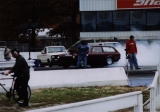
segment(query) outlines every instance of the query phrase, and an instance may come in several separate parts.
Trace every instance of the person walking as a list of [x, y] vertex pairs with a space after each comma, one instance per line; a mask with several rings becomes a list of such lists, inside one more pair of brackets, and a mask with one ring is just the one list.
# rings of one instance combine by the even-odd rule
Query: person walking
[[16, 58], [16, 60], [15, 64], [12, 69], [5, 73], [5, 75], [9, 75], [10, 73], [14, 73], [14, 77], [17, 77], [15, 81], [14, 88], [16, 89], [17, 93], [19, 95], [19, 99], [18, 97], [17, 101], [24, 100], [24, 102], [23, 103], [19, 103], [19, 106], [28, 106], [28, 94], [27, 90], [28, 82], [30, 78], [30, 73], [28, 64], [24, 58], [24, 57], [19, 54], [19, 50], [15, 48], [11, 50], [11, 53], [14, 58]]
[[87, 58], [89, 50], [89, 48], [86, 43], [85, 41], [81, 41], [81, 44], [79, 45], [77, 51], [78, 49], [78, 56], [77, 67], [78, 69], [80, 65], [83, 60], [83, 68], [85, 68], [87, 63]]
[[129, 60], [130, 65], [130, 69], [133, 70], [133, 64], [135, 67], [135, 69], [142, 69], [138, 66], [137, 57], [136, 59], [137, 49], [136, 42], [134, 41], [134, 37], [135, 36], [131, 35], [129, 40], [127, 40], [126, 45], [126, 50]]
[[6, 61], [10, 61], [11, 60], [11, 56], [10, 49], [6, 46], [5, 45], [4, 58]]

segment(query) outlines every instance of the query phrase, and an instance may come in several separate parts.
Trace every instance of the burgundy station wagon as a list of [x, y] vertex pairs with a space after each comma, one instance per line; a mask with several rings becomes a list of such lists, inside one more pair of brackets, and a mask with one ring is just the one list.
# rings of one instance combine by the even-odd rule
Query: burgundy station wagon
[[[120, 54], [114, 47], [108, 46], [98, 45], [94, 45], [96, 46], [89, 46], [89, 51], [87, 61], [87, 65], [91, 65], [89, 66], [94, 67], [103, 66], [110, 65], [115, 62], [117, 62], [120, 58]], [[78, 57], [77, 58], [77, 53], [72, 53], [74, 54], [63, 54], [59, 56], [59, 61], [64, 68], [67, 68], [72, 65], [75, 66], [77, 65], [77, 61]], [[82, 61], [82, 65], [83, 67], [83, 63]]]

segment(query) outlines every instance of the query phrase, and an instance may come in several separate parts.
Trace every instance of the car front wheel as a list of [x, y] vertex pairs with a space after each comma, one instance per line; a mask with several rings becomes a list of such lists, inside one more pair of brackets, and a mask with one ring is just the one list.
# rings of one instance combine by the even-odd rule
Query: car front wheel
[[109, 56], [106, 60], [107, 65], [111, 65], [113, 62], [112, 58], [110, 57]]
[[91, 67], [94, 68], [98, 67], [98, 65], [94, 64], [90, 64]]
[[52, 63], [51, 64], [50, 62], [49, 67], [52, 67]]
[[47, 60], [49, 67], [52, 67], [52, 63], [51, 62], [48, 58]]
[[63, 68], [68, 68], [70, 66], [66, 64], [65, 64], [61, 66], [63, 66]]

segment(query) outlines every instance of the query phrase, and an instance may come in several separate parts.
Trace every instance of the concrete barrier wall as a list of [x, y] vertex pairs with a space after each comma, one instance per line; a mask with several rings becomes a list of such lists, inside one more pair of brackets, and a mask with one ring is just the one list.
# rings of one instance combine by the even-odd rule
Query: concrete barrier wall
[[[97, 86], [104, 86], [108, 85], [117, 86], [124, 85], [128, 85], [127, 79], [128, 80], [123, 67], [117, 67], [115, 68], [106, 68], [88, 69], [71, 69], [59, 70], [41, 71], [31, 71], [30, 74], [30, 79], [29, 84], [31, 88], [32, 89], [43, 88], [47, 88], [51, 87], [55, 88], [62, 87], [78, 87]], [[4, 91], [2, 90], [4, 89], [0, 88], [0, 92]], [[9, 87], [9, 85], [6, 85], [6, 87]], [[2, 76], [5, 77], [10, 77], [8, 76]]]
[[62, 87], [77, 87], [96, 86], [101, 86], [110, 85], [115, 86], [124, 85], [128, 85], [127, 79], [128, 79], [126, 75], [123, 67], [118, 67], [116, 68], [106, 68], [88, 69], [78, 69], [60, 70], [42, 71], [31, 71], [31, 78], [29, 83], [32, 89], [48, 87], [55, 87], [53, 88]]
[[[16, 61], [1, 61], [0, 64], [0, 68], [3, 68], [1, 69], [6, 68], [12, 68], [14, 66], [15, 62]], [[36, 61], [34, 60], [26, 60], [28, 64], [28, 66], [32, 67], [31, 69], [34, 70], [33, 68], [33, 66], [35, 66], [34, 62]]]

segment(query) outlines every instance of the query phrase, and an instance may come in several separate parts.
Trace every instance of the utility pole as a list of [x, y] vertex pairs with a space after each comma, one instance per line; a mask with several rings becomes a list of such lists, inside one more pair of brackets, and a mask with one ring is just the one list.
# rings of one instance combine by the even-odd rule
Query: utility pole
[[20, 24], [20, 29], [25, 30], [26, 33], [27, 31], [29, 38], [29, 56], [28, 60], [30, 60], [31, 59], [30, 54], [31, 50], [32, 51], [31, 49], [32, 48], [30, 47], [35, 48], [35, 30], [36, 28], [40, 28], [43, 26], [41, 24], [37, 22], [33, 23], [32, 24], [29, 20], [29, 22], [24, 24]]

